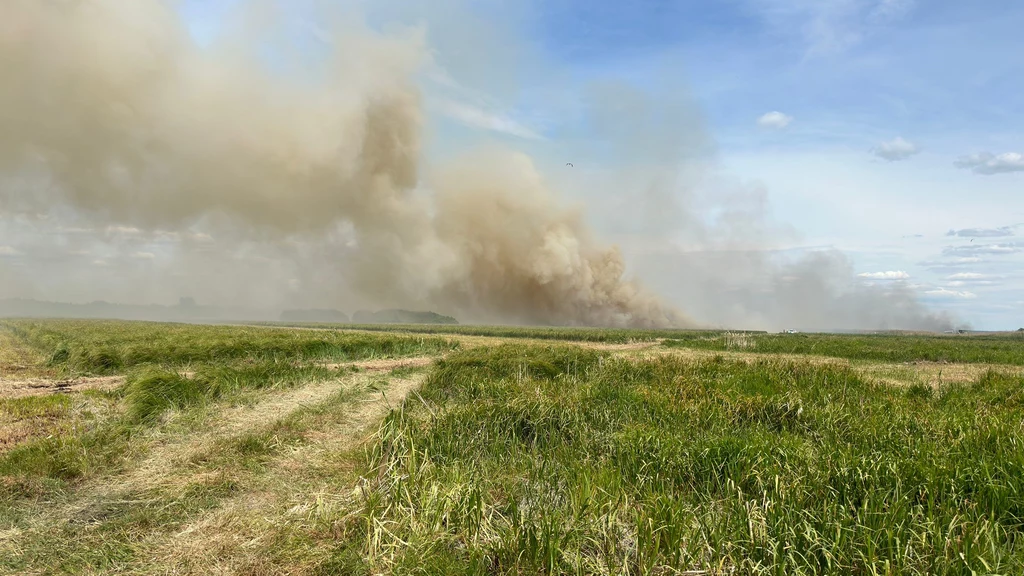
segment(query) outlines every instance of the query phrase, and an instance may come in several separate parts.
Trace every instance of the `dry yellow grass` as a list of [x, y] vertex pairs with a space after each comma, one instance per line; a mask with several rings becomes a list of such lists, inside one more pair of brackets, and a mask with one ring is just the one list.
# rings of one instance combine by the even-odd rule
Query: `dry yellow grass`
[[384, 391], [361, 398], [342, 420], [327, 430], [320, 430], [312, 436], [314, 442], [284, 453], [274, 460], [260, 477], [257, 488], [234, 497], [223, 505], [185, 525], [173, 535], [155, 542], [147, 571], [166, 574], [302, 574], [309, 567], [300, 563], [287, 568], [266, 562], [265, 549], [269, 543], [293, 531], [312, 530], [316, 514], [322, 513], [325, 505], [337, 505], [348, 500], [347, 494], [337, 494], [339, 487], [318, 478], [318, 470], [325, 466], [336, 466], [340, 463], [332, 457], [350, 451], [366, 440], [376, 424], [390, 409], [404, 401], [407, 395], [422, 383], [423, 375], [392, 380]]
[[17, 338], [7, 330], [0, 329], [0, 387], [5, 380], [26, 379], [38, 377], [53, 377], [54, 371], [44, 367], [45, 360], [39, 353]]

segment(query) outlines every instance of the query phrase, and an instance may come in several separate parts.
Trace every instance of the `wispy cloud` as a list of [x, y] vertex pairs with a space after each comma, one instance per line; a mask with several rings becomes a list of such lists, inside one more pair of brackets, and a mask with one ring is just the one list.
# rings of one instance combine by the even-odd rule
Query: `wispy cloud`
[[973, 286], [994, 286], [998, 284], [997, 282], [989, 280], [963, 281], [957, 280], [959, 281], [949, 281], [946, 285], [954, 287]]
[[841, 52], [858, 44], [881, 28], [906, 15], [913, 9], [915, 2], [911, 0], [747, 0], [748, 5], [771, 25], [783, 33], [797, 32], [809, 55]]
[[950, 256], [963, 256], [967, 257], [974, 256], [981, 254], [992, 255], [1006, 255], [1018, 253], [1022, 251], [1021, 247], [1014, 243], [1007, 243], [1005, 244], [971, 245], [961, 246], [950, 246], [943, 249], [943, 255]]
[[965, 257], [953, 258], [945, 260], [929, 260], [918, 262], [919, 267], [920, 266], [931, 268], [944, 268], [970, 266], [973, 265], [986, 262], [987, 261], [982, 258], [974, 256], [975, 257]]
[[884, 271], [882, 272], [871, 272], [858, 274], [859, 277], [878, 280], [898, 280], [909, 279], [910, 275], [904, 271]]
[[20, 254], [20, 252], [14, 248], [10, 246], [2, 245], [4, 246], [0, 246], [0, 256], [15, 256]]
[[994, 280], [1005, 278], [1004, 277], [994, 275], [969, 272], [951, 274], [947, 277], [948, 285], [953, 287], [972, 286], [994, 286], [1000, 283]]
[[155, 254], [148, 252], [143, 252], [134, 252], [132, 255], [133, 258], [139, 259], [150, 260], [155, 258]]
[[874, 7], [868, 17], [877, 20], [889, 20], [901, 17], [905, 15], [911, 11], [914, 5], [914, 0], [880, 0]]
[[898, 137], [890, 141], [881, 143], [871, 151], [874, 155], [890, 162], [905, 160], [920, 152], [920, 148], [916, 145], [900, 137]]
[[793, 117], [778, 111], [772, 111], [761, 116], [757, 121], [758, 125], [765, 128], [782, 129], [787, 127], [794, 119]]
[[466, 103], [449, 100], [443, 100], [439, 106], [440, 111], [447, 116], [471, 127], [502, 133], [521, 138], [538, 140], [543, 138], [540, 134], [521, 123], [505, 115], [488, 111]]
[[925, 294], [935, 297], [947, 299], [973, 299], [977, 297], [977, 295], [968, 291], [959, 291], [949, 290], [945, 288], [939, 288], [926, 291]]
[[963, 169], [969, 169], [976, 173], [984, 175], [991, 175], [1024, 171], [1024, 154], [1014, 152], [1010, 152], [996, 155], [988, 152], [980, 153], [962, 157], [955, 161], [956, 166]]
[[116, 225], [111, 225], [106, 227], [106, 232], [110, 234], [137, 235], [141, 233], [141, 230], [135, 227]]
[[1014, 236], [1013, 227], [1008, 226], [997, 228], [972, 228], [956, 230], [951, 230], [946, 233], [946, 236], [973, 237], [979, 238], [986, 237], [1003, 237]]

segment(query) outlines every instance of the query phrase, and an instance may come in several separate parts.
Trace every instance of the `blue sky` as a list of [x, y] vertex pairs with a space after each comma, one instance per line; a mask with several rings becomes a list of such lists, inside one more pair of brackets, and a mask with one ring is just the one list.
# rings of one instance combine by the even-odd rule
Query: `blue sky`
[[[773, 248], [835, 247], [846, 252], [865, 282], [906, 282], [929, 304], [953, 310], [979, 328], [1024, 327], [1024, 225], [1024, 126], [1024, 39], [1024, 4], [1015, 1], [897, 0], [558, 0], [512, 3], [484, 0], [384, 0], [357, 3], [373, 25], [385, 29], [396, 24], [424, 25], [436, 64], [425, 83], [435, 123], [436, 155], [481, 138], [495, 138], [530, 152], [545, 168], [559, 167], [570, 155], [577, 165], [609, 161], [609, 154], [654, 153], [657, 147], [618, 147], [613, 136], [679, 144], [683, 162], [699, 156], [736, 185], [760, 187], [767, 194], [769, 218], [796, 231]], [[654, 103], [640, 122], [666, 125], [631, 134], [628, 126], [598, 127], [584, 110], [594, 99], [593, 85], [601, 82], [626, 84]], [[189, 1], [183, 9], [198, 36], [213, 34], [220, 3]], [[597, 213], [603, 204], [596, 192], [575, 192]], [[980, 236], [948, 235], [951, 230], [973, 230]], [[573, 198], [571, 182], [555, 174], [553, 180], [565, 184]], [[636, 102], [627, 114], [642, 114]]]
[[[572, 110], [593, 80], [616, 80], [642, 87], [651, 97], [671, 100], [676, 93], [694, 100], [714, 150], [716, 168], [739, 182], [765, 187], [774, 219], [796, 228], [800, 239], [793, 246], [832, 246], [847, 252], [865, 281], [888, 282], [894, 277], [911, 285], [928, 304], [953, 310], [979, 328], [1009, 328], [1024, 324], [1024, 163], [1024, 57], [1024, 3], [1005, 1], [844, 0], [612, 1], [556, 0], [509, 12], [499, 6], [476, 7], [496, 21], [515, 23], [515, 49], [523, 53], [521, 66], [536, 74], [503, 99], [490, 92], [493, 113], [518, 126], [515, 137], [544, 156], [572, 139], [587, 139], [587, 128]], [[521, 134], [535, 135], [547, 141], [535, 145]], [[966, 230], [968, 234], [948, 235], [951, 230]], [[477, 85], [487, 93], [487, 78]]]

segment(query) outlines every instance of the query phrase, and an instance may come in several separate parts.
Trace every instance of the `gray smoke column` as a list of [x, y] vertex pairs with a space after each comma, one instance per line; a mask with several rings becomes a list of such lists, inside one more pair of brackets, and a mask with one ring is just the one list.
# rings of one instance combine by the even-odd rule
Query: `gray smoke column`
[[394, 304], [433, 303], [483, 320], [619, 326], [684, 326], [688, 320], [624, 277], [624, 263], [617, 250], [600, 245], [588, 233], [579, 212], [562, 206], [526, 156], [500, 149], [479, 150], [448, 166], [421, 168], [421, 101], [413, 79], [428, 55], [421, 35], [383, 36], [346, 23], [327, 28], [329, 52], [310, 74], [274, 66], [259, 49], [289, 32], [278, 27], [269, 3], [252, 3], [230, 36], [213, 48], [197, 48], [171, 4], [157, 0], [6, 0], [0, 13], [0, 208], [7, 213], [39, 213], [56, 206], [69, 206], [95, 220], [152, 230], [182, 227], [204, 218], [230, 225], [233, 233], [269, 239], [331, 231], [343, 222], [352, 227], [355, 248], [345, 275], [359, 291]]

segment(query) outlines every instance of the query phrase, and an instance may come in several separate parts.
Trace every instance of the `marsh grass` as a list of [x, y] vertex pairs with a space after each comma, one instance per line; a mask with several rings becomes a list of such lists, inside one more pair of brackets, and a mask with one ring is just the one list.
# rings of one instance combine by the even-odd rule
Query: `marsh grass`
[[991, 371], [972, 384], [940, 388], [880, 386], [864, 380], [849, 368], [789, 361], [731, 362], [723, 359], [626, 361], [572, 348], [500, 348], [462, 352], [438, 363], [421, 392], [422, 398], [385, 419], [367, 457], [361, 508], [330, 567], [338, 573], [449, 574], [677, 574], [688, 570], [748, 574], [1009, 574], [1024, 569], [1021, 529], [1024, 518], [1024, 447], [1020, 428], [1024, 382], [1020, 377]]
[[687, 333], [671, 337], [663, 342], [663, 346], [718, 351], [741, 351], [768, 354], [800, 354], [885, 362], [937, 362], [1024, 365], [1024, 338], [1015, 334], [987, 336], [865, 335], [809, 334], [717, 334]]
[[[617, 344], [654, 341], [664, 338], [673, 338], [683, 335], [697, 334], [706, 337], [720, 335], [724, 331], [716, 330], [645, 329], [573, 327], [460, 325], [404, 324], [357, 324], [272, 322], [274, 323], [253, 323], [253, 325], [345, 330], [353, 331], [424, 334], [439, 334], [544, 340]], [[759, 331], [732, 331], [733, 334], [763, 333]]]
[[[1012, 574], [1024, 572], [1024, 376], [1010, 367], [1018, 340], [982, 337], [918, 337], [673, 333], [667, 345], [700, 348], [708, 353], [639, 356], [557, 342], [557, 338], [614, 343], [666, 337], [664, 333], [516, 328], [485, 334], [525, 340], [461, 350], [453, 340], [408, 331], [402, 334], [117, 322], [5, 321], [1, 324], [60, 374], [124, 373], [127, 382], [115, 391], [0, 400], [0, 418], [56, 425], [0, 455], [0, 573], [208, 573], [212, 566], [240, 573], [533, 575], [540, 574]], [[402, 356], [434, 356], [436, 363], [383, 373], [359, 373], [340, 362]], [[425, 371], [426, 381], [366, 436], [384, 408], [378, 391]], [[924, 378], [908, 362], [978, 361], [967, 370]], [[439, 326], [455, 336], [491, 328]], [[823, 361], [794, 354], [837, 356], [862, 362]], [[332, 384], [348, 377], [357, 388]]]
[[[109, 482], [85, 484], [64, 482], [46, 492], [9, 494], [0, 503], [0, 519], [6, 532], [0, 540], [0, 573], [177, 573], [154, 564], [157, 559], [174, 564], [176, 558], [154, 557], [157, 551], [172, 549], [186, 536], [182, 529], [209, 530], [207, 523], [218, 514], [226, 514], [232, 531], [262, 530], [267, 538], [260, 549], [264, 554], [280, 555], [281, 564], [300, 556], [316, 554], [316, 543], [299, 529], [302, 524], [266, 524], [263, 518], [229, 514], [232, 505], [243, 511], [249, 506], [268, 505], [275, 498], [331, 480], [349, 483], [351, 466], [346, 460], [298, 461], [313, 468], [311, 472], [291, 464], [283, 470], [279, 461], [341, 429], [340, 437], [347, 433], [342, 426], [357, 409], [360, 401], [377, 388], [388, 385], [384, 375], [371, 382], [342, 386], [309, 404], [296, 405], [278, 418], [248, 422], [240, 428], [224, 427], [218, 422], [196, 423], [191, 430], [221, 431], [187, 459], [162, 472], [160, 477], [138, 476], [137, 463], [125, 458], [121, 471], [139, 479], [131, 483], [112, 475]], [[119, 423], [137, 434], [125, 448], [146, 440], [146, 428], [160, 424], [132, 423], [126, 419]], [[229, 541], [238, 534], [218, 531], [210, 537]], [[238, 390], [246, 394], [268, 392], [268, 388]], [[209, 563], [195, 566], [198, 573], [208, 573]], [[88, 442], [86, 449], [110, 451]], [[190, 443], [190, 433], [176, 440]], [[17, 476], [25, 485], [33, 477]], [[268, 512], [281, 513], [272, 506]]]
[[[23, 478], [72, 481], [100, 474], [114, 473], [127, 462], [145, 453], [148, 438], [147, 429], [164, 425], [169, 415], [188, 416], [190, 410], [230, 398], [238, 398], [255, 391], [286, 388], [342, 377], [339, 371], [316, 366], [296, 366], [281, 361], [230, 365], [198, 365], [191, 377], [152, 366], [143, 367], [129, 376], [123, 388], [108, 395], [119, 401], [117, 411], [106, 420], [93, 422], [21, 444], [0, 457], [0, 475]], [[53, 400], [37, 400], [44, 405]]]
[[2, 322], [3, 327], [31, 345], [46, 357], [49, 366], [74, 373], [110, 374], [143, 365], [178, 366], [193, 363], [217, 364], [243, 360], [258, 362], [283, 361], [328, 361], [339, 362], [363, 359], [438, 354], [458, 348], [457, 342], [435, 337], [325, 331], [279, 330], [257, 327], [218, 326], [141, 322], [59, 320], [11, 320]]

